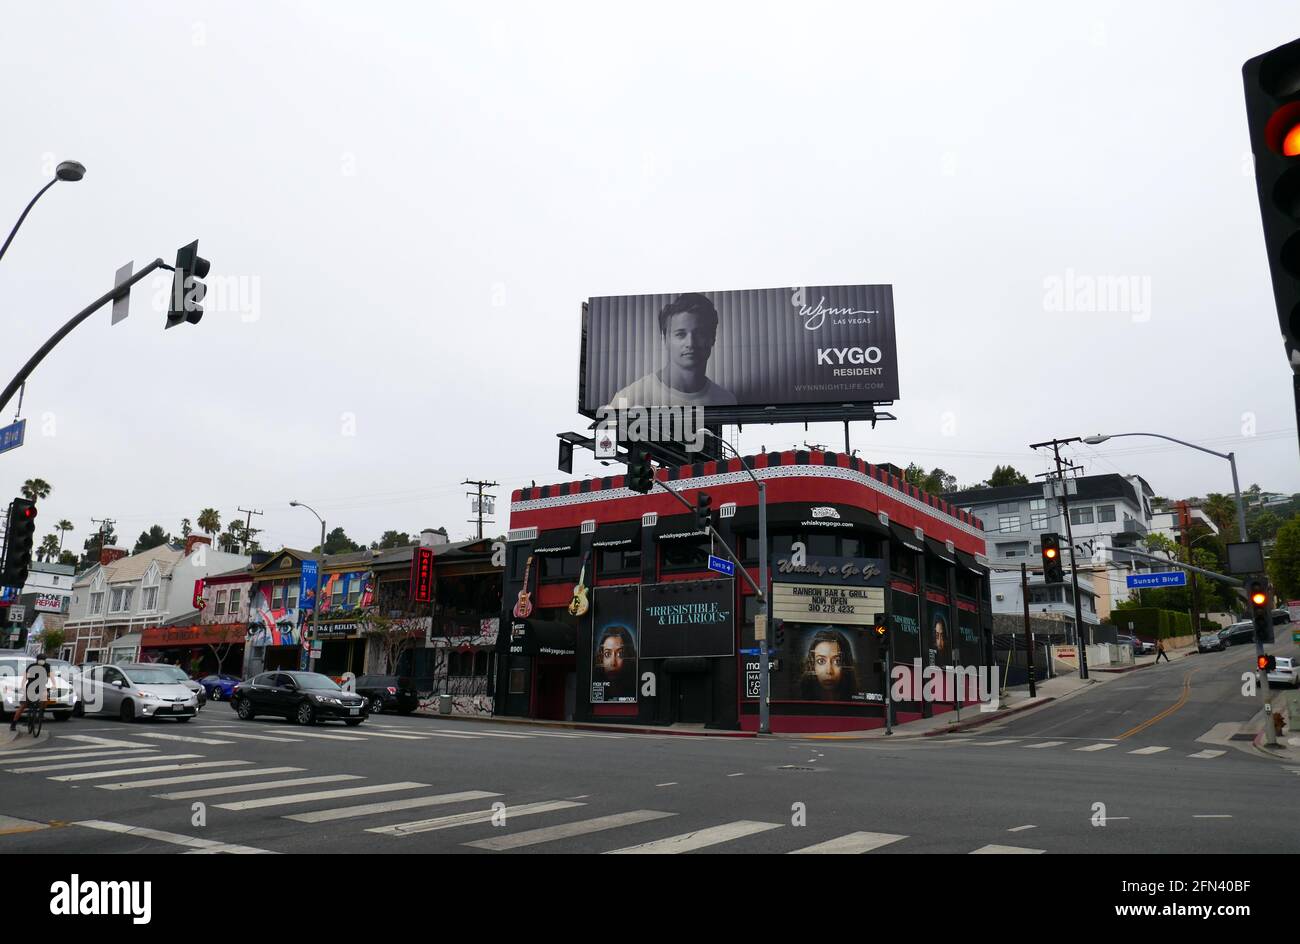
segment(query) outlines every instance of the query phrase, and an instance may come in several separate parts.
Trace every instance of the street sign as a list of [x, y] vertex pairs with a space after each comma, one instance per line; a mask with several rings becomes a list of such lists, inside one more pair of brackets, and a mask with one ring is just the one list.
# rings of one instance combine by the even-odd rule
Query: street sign
[[22, 622], [25, 618], [25, 605], [18, 605], [17, 604], [9, 606], [9, 618], [10, 622], [17, 623]]
[[710, 555], [708, 559], [708, 569], [729, 576], [735, 576], [735, 563], [716, 556]]
[[22, 446], [24, 441], [26, 420], [22, 419], [0, 429], [0, 453]]
[[1187, 573], [1182, 571], [1128, 575], [1126, 579], [1127, 587], [1131, 589], [1178, 587], [1187, 585]]
[[741, 655], [750, 656], [756, 656], [760, 655], [760, 648], [756, 647], [752, 648], [741, 648], [738, 650]]
[[[129, 286], [114, 297], [112, 307], [111, 324], [115, 325], [129, 316], [130, 291]], [[116, 271], [114, 283], [116, 287], [121, 286], [131, 278], [133, 271], [133, 261], [127, 263]]]

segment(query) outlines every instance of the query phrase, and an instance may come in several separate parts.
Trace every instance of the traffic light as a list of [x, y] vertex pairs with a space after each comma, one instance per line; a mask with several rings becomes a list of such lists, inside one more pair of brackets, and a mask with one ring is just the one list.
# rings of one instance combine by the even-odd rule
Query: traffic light
[[1249, 605], [1251, 622], [1254, 624], [1255, 640], [1261, 643], [1270, 643], [1274, 641], [1272, 618], [1272, 596], [1268, 588], [1267, 582], [1261, 579], [1253, 579], [1247, 583], [1247, 601]]
[[774, 644], [773, 648], [776, 650], [783, 650], [786, 640], [784, 621], [779, 619], [773, 620], [773, 638]]
[[1059, 535], [1055, 533], [1043, 533], [1041, 540], [1041, 550], [1042, 562], [1045, 584], [1064, 583], [1064, 577], [1061, 556]]
[[1259, 655], [1257, 658], [1257, 667], [1259, 671], [1271, 672], [1276, 669], [1276, 658], [1272, 655]]
[[1273, 290], [1282, 334], [1293, 369], [1300, 373], [1300, 39], [1248, 60], [1243, 66], [1247, 120]]
[[0, 586], [20, 588], [25, 584], [31, 559], [34, 539], [36, 511], [35, 503], [25, 498], [15, 498], [11, 503], [8, 510], [4, 558], [0, 566]]
[[697, 506], [695, 510], [696, 517], [699, 530], [707, 531], [711, 526], [712, 521], [711, 496], [704, 492], [697, 493]]
[[880, 647], [878, 650], [881, 654], [888, 652], [890, 637], [889, 621], [887, 614], [881, 613], [877, 613], [874, 618], [873, 625], [873, 633]]
[[648, 453], [643, 447], [631, 446], [625, 485], [630, 489], [644, 494], [650, 492], [654, 486], [654, 470]]
[[166, 329], [186, 321], [196, 325], [203, 315], [202, 301], [206, 293], [206, 286], [199, 280], [207, 276], [210, 268], [210, 262], [198, 255], [198, 241], [196, 240], [178, 250], [176, 258], [169, 311], [167, 317]]

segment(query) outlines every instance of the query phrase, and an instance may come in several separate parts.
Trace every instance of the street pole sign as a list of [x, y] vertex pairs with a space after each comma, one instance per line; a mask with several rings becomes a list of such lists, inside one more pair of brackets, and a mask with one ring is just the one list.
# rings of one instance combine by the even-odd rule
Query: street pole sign
[[716, 556], [710, 555], [708, 559], [708, 569], [729, 576], [735, 577], [735, 563]]
[[133, 273], [133, 260], [118, 269], [115, 275], [114, 284], [118, 293], [113, 297], [111, 317], [111, 324], [115, 325], [127, 318], [129, 314], [130, 287], [128, 283]]
[[1126, 576], [1127, 589], [1142, 589], [1187, 586], [1187, 573], [1182, 571], [1145, 574], [1135, 574]]
[[0, 429], [0, 453], [22, 446], [24, 441], [26, 420], [22, 419]]

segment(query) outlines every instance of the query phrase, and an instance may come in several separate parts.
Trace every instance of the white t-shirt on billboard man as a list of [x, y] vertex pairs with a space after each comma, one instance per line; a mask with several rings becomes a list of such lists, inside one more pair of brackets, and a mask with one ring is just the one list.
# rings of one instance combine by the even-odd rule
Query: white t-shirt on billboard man
[[712, 302], [700, 293], [686, 293], [665, 306], [658, 316], [659, 328], [665, 344], [666, 362], [662, 368], [643, 376], [614, 394], [609, 406], [618, 409], [634, 406], [732, 406], [738, 403], [735, 395], [706, 377], [707, 363], [715, 343], [719, 319]]

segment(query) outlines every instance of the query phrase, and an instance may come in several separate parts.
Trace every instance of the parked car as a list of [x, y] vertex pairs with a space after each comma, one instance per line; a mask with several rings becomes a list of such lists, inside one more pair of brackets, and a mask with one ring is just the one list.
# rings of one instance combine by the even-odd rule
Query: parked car
[[1117, 634], [1117, 645], [1125, 645], [1137, 652], [1140, 644], [1136, 637], [1129, 635]]
[[128, 663], [119, 665], [107, 664], [95, 665], [81, 675], [81, 696], [86, 714], [115, 715], [126, 723], [141, 718], [174, 718], [180, 721], [187, 721], [198, 713], [197, 696], [191, 688], [176, 679], [174, 667], [154, 664]]
[[412, 713], [419, 705], [419, 698], [409, 679], [390, 675], [366, 675], [357, 679], [355, 683], [355, 692], [368, 700], [370, 713], [395, 712], [404, 715]]
[[[27, 666], [35, 662], [35, 658], [24, 653], [0, 656], [0, 709], [5, 717], [10, 717], [25, 700], [23, 688]], [[51, 662], [50, 678], [48, 684], [48, 702], [45, 709], [47, 715], [63, 722], [72, 716], [77, 701], [73, 684]]]
[[1233, 624], [1219, 633], [1225, 647], [1248, 644], [1254, 644], [1255, 638], [1255, 631], [1253, 623], [1249, 621], [1244, 621]]
[[343, 720], [348, 726], [358, 726], [368, 715], [368, 701], [363, 696], [345, 691], [330, 678], [318, 673], [294, 671], [280, 671], [263, 673], [237, 685], [230, 703], [241, 720], [251, 720], [258, 715], [277, 715], [306, 726], [327, 719]]
[[1137, 654], [1153, 654], [1158, 650], [1155, 642], [1148, 640], [1138, 639], [1138, 647], [1136, 651]]
[[1292, 657], [1275, 656], [1275, 669], [1267, 674], [1269, 685], [1285, 685], [1300, 688], [1300, 661]]
[[1214, 631], [1204, 632], [1198, 637], [1198, 652], [1203, 653], [1214, 651], [1224, 651], [1226, 647], [1222, 634], [1224, 630], [1212, 630]]
[[199, 683], [204, 689], [210, 699], [214, 701], [227, 700], [231, 698], [236, 687], [242, 680], [240, 677], [227, 674], [213, 674], [200, 679]]
[[206, 704], [207, 696], [205, 688], [198, 682], [194, 680], [180, 667], [168, 664], [154, 663], [157, 668], [169, 671], [179, 684], [183, 684], [195, 694], [198, 708], [200, 709]]

